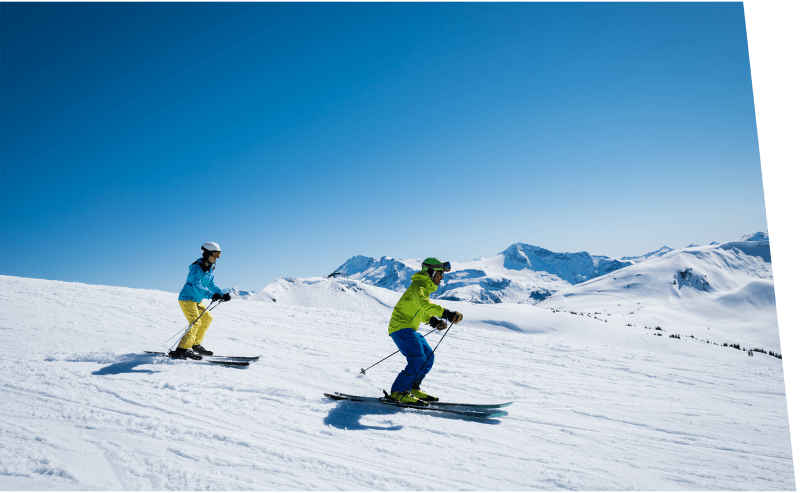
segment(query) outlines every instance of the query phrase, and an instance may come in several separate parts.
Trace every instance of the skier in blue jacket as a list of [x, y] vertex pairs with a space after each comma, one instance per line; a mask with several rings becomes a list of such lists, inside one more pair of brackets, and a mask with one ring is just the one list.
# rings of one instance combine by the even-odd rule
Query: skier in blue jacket
[[185, 334], [174, 351], [169, 352], [171, 357], [179, 359], [189, 358], [198, 360], [202, 359], [202, 355], [211, 356], [213, 352], [206, 350], [201, 344], [213, 318], [202, 303], [203, 299], [209, 298], [213, 301], [227, 301], [231, 299], [230, 294], [224, 292], [213, 283], [213, 271], [217, 260], [221, 255], [221, 250], [218, 244], [214, 242], [207, 242], [200, 247], [203, 255], [190, 266], [187, 280], [179, 295], [179, 304], [189, 323], [195, 322]]

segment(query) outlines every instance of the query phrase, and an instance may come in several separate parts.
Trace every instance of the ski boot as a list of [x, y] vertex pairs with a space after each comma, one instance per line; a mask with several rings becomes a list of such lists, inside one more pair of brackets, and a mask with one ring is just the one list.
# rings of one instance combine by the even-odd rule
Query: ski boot
[[402, 404], [406, 405], [419, 406], [423, 407], [429, 405], [425, 402], [420, 400], [409, 392], [399, 392], [395, 391], [390, 393], [389, 398]]
[[439, 398], [434, 396], [430, 395], [418, 388], [414, 388], [409, 391], [411, 395], [422, 401], [429, 402], [434, 402], [439, 401]]
[[182, 359], [184, 360], [188, 358], [195, 360], [202, 360], [202, 355], [196, 354], [190, 349], [181, 348], [179, 347], [174, 350], [169, 352], [169, 357], [176, 359]]
[[195, 345], [191, 348], [193, 352], [204, 356], [213, 356], [213, 352], [205, 349], [202, 345]]

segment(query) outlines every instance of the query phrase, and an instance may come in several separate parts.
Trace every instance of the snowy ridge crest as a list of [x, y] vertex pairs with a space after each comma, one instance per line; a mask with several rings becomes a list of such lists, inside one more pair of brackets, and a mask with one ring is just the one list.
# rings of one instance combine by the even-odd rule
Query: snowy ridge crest
[[247, 300], [251, 298], [257, 294], [257, 292], [244, 290], [237, 287], [235, 287], [228, 289], [224, 289], [223, 292], [230, 294], [232, 299], [236, 299]]
[[650, 252], [640, 256], [626, 256], [619, 259], [625, 261], [630, 261], [636, 263], [642, 262], [651, 258], [657, 257], [661, 257], [675, 250], [674, 249], [666, 245], [655, 251]]
[[503, 266], [507, 269], [512, 270], [530, 269], [534, 271], [550, 273], [574, 285], [634, 264], [630, 261], [624, 261], [605, 256], [592, 256], [588, 252], [568, 253], [557, 253], [535, 246], [519, 243], [515, 243], [499, 254], [505, 258]]
[[[471, 302], [483, 304], [510, 303], [536, 304], [549, 298], [555, 293], [573, 286], [577, 286], [638, 264], [672, 256], [678, 253], [711, 247], [727, 250], [736, 250], [750, 257], [759, 257], [765, 262], [771, 262], [767, 232], [758, 232], [745, 235], [737, 241], [720, 244], [715, 242], [705, 247], [691, 245], [682, 249], [676, 249], [666, 246], [643, 255], [627, 257], [621, 259], [600, 255], [592, 255], [586, 251], [574, 253], [555, 252], [536, 246], [519, 242], [513, 244], [492, 258], [477, 257], [474, 261], [462, 263], [452, 262], [453, 270], [445, 275], [442, 284], [430, 297], [434, 299]], [[404, 291], [410, 284], [412, 275], [419, 271], [421, 261], [417, 259], [400, 260], [384, 256], [380, 260], [359, 255], [350, 258], [336, 269], [335, 274], [370, 285], [400, 292]]]
[[[555, 253], [539, 247], [516, 242], [494, 258], [477, 257], [474, 261], [463, 263], [452, 263], [454, 269], [445, 275], [442, 285], [431, 296], [435, 299], [465, 301], [476, 303], [518, 303], [535, 304], [547, 298], [560, 289], [591, 279], [633, 264], [629, 261], [621, 261], [607, 256], [593, 256], [586, 252], [574, 253]], [[384, 256], [380, 260], [359, 255], [346, 260], [331, 276], [343, 276], [371, 285], [397, 291], [404, 291], [410, 284], [412, 275], [419, 271], [421, 260], [400, 260]]]
[[768, 232], [755, 232], [757, 233], [748, 234], [739, 239], [739, 242], [743, 242], [748, 241], [752, 242], [755, 241], [769, 241], [769, 236]]
[[379, 260], [369, 257], [359, 255], [350, 258], [335, 270], [333, 275], [338, 274], [346, 276], [350, 279], [357, 280], [372, 285], [396, 291], [405, 290], [410, 284], [412, 275], [419, 271], [419, 267], [400, 260], [385, 256]]

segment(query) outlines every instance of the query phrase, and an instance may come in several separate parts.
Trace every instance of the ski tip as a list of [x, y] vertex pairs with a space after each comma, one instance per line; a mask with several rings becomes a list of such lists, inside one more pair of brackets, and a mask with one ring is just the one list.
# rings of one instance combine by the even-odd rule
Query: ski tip
[[507, 416], [509, 413], [505, 411], [499, 411], [501, 412], [492, 413], [487, 417], [492, 418], [497, 418], [505, 416]]

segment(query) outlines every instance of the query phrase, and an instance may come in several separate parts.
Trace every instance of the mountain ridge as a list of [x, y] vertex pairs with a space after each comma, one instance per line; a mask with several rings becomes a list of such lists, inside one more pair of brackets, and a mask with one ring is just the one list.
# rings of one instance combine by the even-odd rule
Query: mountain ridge
[[[515, 303], [538, 304], [559, 291], [595, 279], [637, 264], [670, 255], [698, 245], [690, 245], [681, 250], [666, 246], [643, 255], [618, 258], [601, 255], [593, 255], [585, 251], [577, 252], [554, 252], [544, 248], [520, 242], [515, 242], [492, 258], [479, 257], [472, 261], [462, 263], [452, 262], [452, 272], [446, 273], [439, 289], [430, 296], [437, 299], [478, 303]], [[385, 256], [379, 260], [357, 254], [341, 264], [329, 277], [343, 276], [370, 285], [403, 292], [410, 284], [412, 275], [420, 270], [421, 259], [397, 259]], [[742, 236], [739, 240], [722, 244], [715, 242], [709, 244], [729, 248], [740, 248], [762, 256], [767, 263], [771, 261], [768, 245], [769, 233], [758, 232]], [[753, 247], [757, 243], [761, 246]]]

